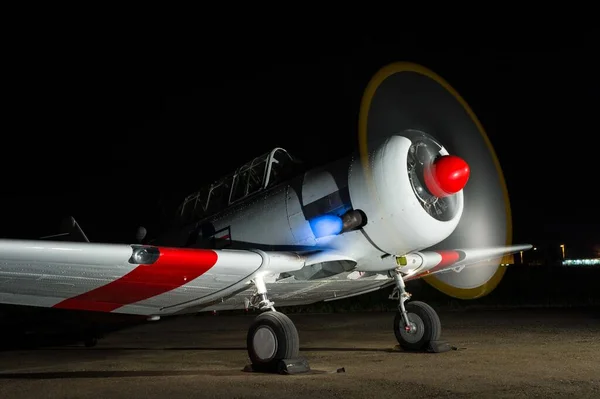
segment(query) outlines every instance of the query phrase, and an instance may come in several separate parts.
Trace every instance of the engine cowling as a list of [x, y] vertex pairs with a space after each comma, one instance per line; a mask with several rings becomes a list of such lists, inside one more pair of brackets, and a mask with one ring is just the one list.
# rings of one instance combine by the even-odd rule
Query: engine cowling
[[428, 187], [427, 182], [428, 170], [437, 157], [448, 155], [447, 151], [432, 138], [422, 132], [408, 131], [402, 134], [389, 137], [369, 154], [369, 165], [366, 169], [360, 158], [353, 161], [349, 174], [349, 192], [353, 206], [364, 211], [368, 220], [363, 229], [371, 241], [383, 252], [399, 256], [411, 251], [424, 249], [442, 241], [451, 235], [459, 223], [463, 210], [463, 195], [461, 190], [456, 193], [442, 197], [435, 196]]

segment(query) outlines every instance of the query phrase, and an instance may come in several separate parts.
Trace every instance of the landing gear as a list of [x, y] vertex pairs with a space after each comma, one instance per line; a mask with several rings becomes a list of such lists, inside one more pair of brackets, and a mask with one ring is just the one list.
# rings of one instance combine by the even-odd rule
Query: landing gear
[[247, 337], [247, 343], [248, 353], [254, 367], [255, 366], [266, 368], [275, 368], [281, 359], [297, 358], [299, 354], [299, 338], [297, 330], [292, 321], [284, 314], [274, 311], [267, 311], [256, 317], [249, 330]]
[[408, 303], [405, 307], [409, 323], [408, 327], [405, 323], [401, 311], [398, 311], [394, 319], [394, 333], [399, 344], [404, 350], [417, 351], [421, 351], [428, 350], [433, 341], [438, 341], [441, 335], [441, 324], [438, 316], [433, 308], [424, 302], [416, 301]]
[[420, 351], [429, 350], [437, 352], [442, 350], [436, 350], [441, 334], [441, 323], [437, 314], [433, 308], [424, 302], [415, 301], [404, 304], [411, 296], [405, 289], [405, 283], [399, 270], [395, 270], [393, 274], [396, 284], [398, 297], [394, 297], [392, 293], [392, 299], [399, 299], [398, 311], [394, 319], [393, 329], [397, 340], [401, 348], [408, 351]]
[[289, 374], [309, 371], [310, 367], [305, 359], [299, 358], [299, 336], [295, 326], [289, 317], [275, 310], [273, 301], [268, 300], [266, 286], [262, 277], [255, 277], [254, 282], [257, 289], [248, 305], [262, 312], [253, 322], [248, 331], [247, 338], [247, 349], [253, 371], [285, 373]]

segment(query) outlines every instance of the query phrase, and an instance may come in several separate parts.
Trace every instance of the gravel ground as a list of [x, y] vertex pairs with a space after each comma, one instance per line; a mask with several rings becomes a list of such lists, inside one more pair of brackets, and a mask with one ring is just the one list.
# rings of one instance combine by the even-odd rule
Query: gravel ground
[[[457, 398], [511, 398], [532, 397], [555, 398], [600, 398], [600, 314], [594, 311], [533, 309], [456, 312], [441, 312], [443, 337], [458, 349], [440, 354], [409, 353], [396, 350], [391, 326], [394, 314], [390, 313], [330, 314], [290, 314], [300, 333], [302, 355], [308, 359], [313, 372], [300, 375], [269, 375], [241, 371], [247, 362], [245, 335], [253, 315], [192, 316], [167, 319], [114, 333], [89, 350], [81, 346], [51, 347], [32, 350], [8, 350], [0, 353], [0, 398], [128, 398], [280, 398], [397, 398], [408, 394], [412, 398], [448, 397]], [[343, 366], [345, 373], [335, 372]]]

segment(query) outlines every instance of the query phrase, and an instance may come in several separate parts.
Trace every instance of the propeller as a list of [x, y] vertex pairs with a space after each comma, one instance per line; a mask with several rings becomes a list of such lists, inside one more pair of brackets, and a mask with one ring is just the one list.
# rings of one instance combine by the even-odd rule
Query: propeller
[[[441, 77], [424, 66], [407, 62], [397, 62], [384, 67], [375, 74], [365, 89], [360, 107], [358, 139], [361, 160], [368, 182], [370, 173], [369, 153], [392, 135], [409, 136], [413, 143], [409, 155], [409, 175], [414, 192], [430, 215], [444, 217], [439, 209], [450, 209], [456, 193], [462, 190], [464, 197], [464, 207], [458, 227], [448, 238], [436, 245], [432, 249], [480, 248], [510, 245], [512, 240], [511, 213], [507, 190], [502, 171], [494, 150], [479, 120], [464, 99]], [[492, 290], [502, 278], [505, 268], [497, 267], [499, 263], [479, 268], [477, 279], [470, 279], [462, 273], [448, 273], [425, 278], [429, 283], [448, 295], [461, 298], [471, 298], [481, 296]], [[369, 190], [374, 194], [374, 186], [370, 184]]]

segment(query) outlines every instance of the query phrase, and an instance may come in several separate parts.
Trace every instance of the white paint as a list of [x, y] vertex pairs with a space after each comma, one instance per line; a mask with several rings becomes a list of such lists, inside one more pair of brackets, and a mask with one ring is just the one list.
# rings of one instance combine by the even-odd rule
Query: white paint
[[23, 240], [0, 240], [0, 302], [15, 305], [52, 306], [65, 299], [85, 293], [124, 276], [136, 267], [128, 262], [132, 252], [131, 246], [127, 245]]
[[307, 205], [323, 197], [333, 193], [339, 190], [334, 178], [331, 173], [326, 170], [316, 169], [306, 173], [303, 181], [302, 190], [302, 204]]
[[458, 225], [463, 207], [462, 191], [457, 193], [458, 205], [457, 215], [450, 221], [442, 222], [431, 217], [421, 206], [412, 191], [407, 168], [407, 154], [412, 142], [408, 138], [400, 136], [392, 136], [370, 154], [369, 158], [372, 180], [370, 180], [359, 159], [353, 161], [349, 183], [350, 195], [355, 208], [362, 209], [368, 216], [369, 223], [363, 228], [379, 249], [390, 254], [403, 255], [412, 251], [424, 249], [433, 245], [448, 237]]

